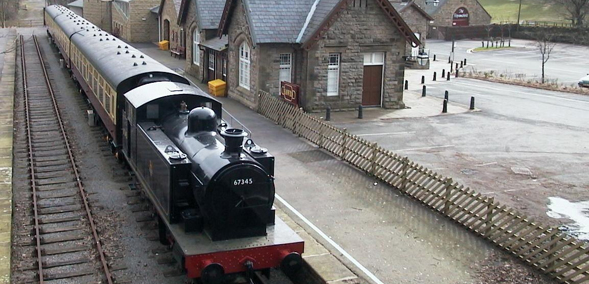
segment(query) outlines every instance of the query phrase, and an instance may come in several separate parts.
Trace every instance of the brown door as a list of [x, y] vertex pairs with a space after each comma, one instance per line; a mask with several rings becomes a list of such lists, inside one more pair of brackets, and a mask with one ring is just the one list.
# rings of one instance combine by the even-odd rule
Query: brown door
[[362, 101], [362, 105], [367, 106], [380, 106], [381, 104], [382, 75], [382, 65], [369, 65], [364, 67], [363, 86]]

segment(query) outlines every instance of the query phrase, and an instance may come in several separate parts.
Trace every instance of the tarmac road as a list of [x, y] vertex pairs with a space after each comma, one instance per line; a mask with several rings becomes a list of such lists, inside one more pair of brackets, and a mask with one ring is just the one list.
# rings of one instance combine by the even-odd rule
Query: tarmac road
[[[467, 57], [468, 66], [465, 71], [477, 70], [475, 71], [488, 71], [492, 70], [496, 73], [508, 75], [514, 77], [518, 74], [524, 74], [526, 78], [530, 79], [539, 80], [541, 76], [541, 55], [536, 46], [536, 42], [531, 40], [526, 40], [512, 39], [511, 46], [514, 48], [502, 50], [478, 52], [471, 52], [471, 50], [481, 46], [481, 40], [461, 40], [455, 42], [455, 50], [454, 61], [459, 62]], [[545, 65], [545, 75], [548, 80], [556, 81], [566, 85], [576, 85], [579, 79], [589, 73], [589, 58], [587, 55], [587, 47], [568, 44], [564, 44], [558, 43], [550, 54], [550, 58]], [[436, 54], [439, 61], [447, 62], [450, 55], [452, 45], [451, 41], [432, 40], [428, 40], [426, 49], [430, 49], [431, 55]]]

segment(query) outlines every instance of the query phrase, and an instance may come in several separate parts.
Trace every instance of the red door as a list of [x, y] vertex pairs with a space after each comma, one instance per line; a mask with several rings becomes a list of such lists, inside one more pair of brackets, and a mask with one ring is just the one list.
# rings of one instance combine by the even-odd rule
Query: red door
[[380, 106], [381, 104], [382, 77], [383, 65], [365, 65], [364, 68], [363, 82], [362, 103], [363, 106]]

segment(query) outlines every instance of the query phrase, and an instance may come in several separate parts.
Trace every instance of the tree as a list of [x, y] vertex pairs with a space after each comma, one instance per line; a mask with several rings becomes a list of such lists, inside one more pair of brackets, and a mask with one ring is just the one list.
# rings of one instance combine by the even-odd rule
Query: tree
[[555, 35], [546, 31], [539, 31], [536, 35], [536, 44], [541, 54], [542, 58], [542, 66], [541, 83], [544, 84], [545, 82], [545, 63], [550, 59], [550, 55], [553, 49], [556, 45], [556, 43], [551, 41]]
[[567, 12], [567, 19], [571, 20], [572, 25], [579, 28], [583, 26], [585, 17], [589, 11], [589, 0], [553, 0], [558, 4], [565, 8]]

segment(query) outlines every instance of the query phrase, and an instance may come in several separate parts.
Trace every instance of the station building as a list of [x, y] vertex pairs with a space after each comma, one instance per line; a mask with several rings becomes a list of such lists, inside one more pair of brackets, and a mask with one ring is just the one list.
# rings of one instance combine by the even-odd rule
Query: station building
[[227, 82], [227, 36], [217, 37], [218, 29], [226, 0], [182, 0], [180, 11], [178, 18], [179, 24], [183, 30], [187, 31], [186, 58], [185, 71], [202, 82], [206, 82], [219, 79]]
[[[159, 42], [167, 42], [167, 48], [171, 50], [181, 51], [186, 45], [186, 36], [183, 28], [179, 26], [178, 21], [182, 0], [161, 0], [158, 11], [158, 22]], [[176, 56], [182, 57], [179, 51]]]
[[328, 106], [334, 109], [353, 109], [361, 105], [388, 108], [404, 108], [403, 93], [406, 47], [407, 42], [417, 47], [421, 43], [388, 0], [277, 0], [269, 2], [265, 0], [227, 0], [223, 10], [218, 32], [219, 36], [226, 35], [228, 40], [227, 57], [227, 73], [228, 95], [254, 109], [258, 103], [258, 92], [263, 91], [276, 95], [286, 88], [296, 93], [295, 103], [307, 110], [321, 110]]
[[84, 0], [83, 5], [83, 17], [102, 29], [130, 43], [137, 42], [158, 42], [158, 6], [162, 0], [112, 0], [108, 1], [100, 0]]

